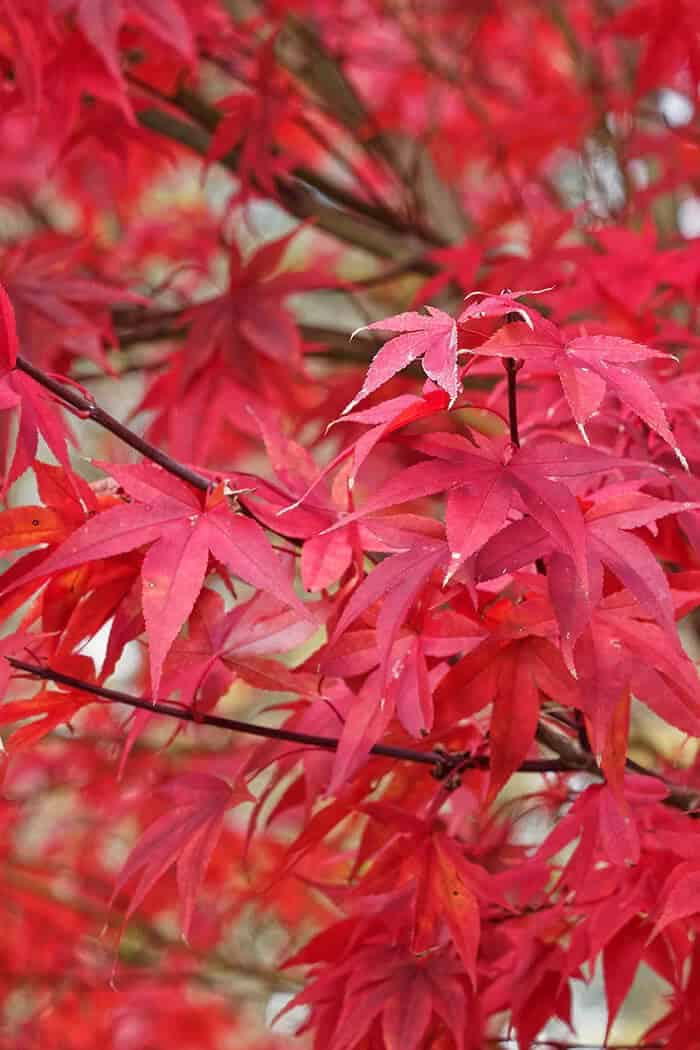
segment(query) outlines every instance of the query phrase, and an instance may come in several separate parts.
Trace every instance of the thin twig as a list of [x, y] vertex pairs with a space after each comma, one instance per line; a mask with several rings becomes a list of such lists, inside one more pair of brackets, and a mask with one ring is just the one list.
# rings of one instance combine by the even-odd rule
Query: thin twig
[[126, 444], [170, 473], [187, 482], [202, 492], [207, 492], [212, 486], [212, 480], [176, 460], [123, 424], [89, 397], [45, 372], [20, 355], [16, 362], [16, 367], [53, 394], [60, 400], [77, 410], [82, 417], [90, 419], [119, 438]]
[[[508, 417], [511, 442], [516, 448], [520, 448], [520, 441], [518, 419], [517, 388], [517, 373], [523, 365], [523, 361], [515, 358], [504, 358], [503, 362], [507, 375], [508, 401]], [[546, 567], [544, 559], [540, 557], [535, 562], [537, 572], [541, 575], [546, 575]], [[511, 312], [506, 315], [506, 323], [513, 323], [521, 320], [517, 312]], [[501, 295], [510, 294], [510, 289], [503, 289]]]
[[[517, 373], [522, 366], [523, 362], [513, 357], [504, 358], [503, 362], [507, 375], [508, 399], [508, 414], [511, 442], [519, 449], [520, 443], [518, 420], [517, 387]], [[505, 324], [516, 323], [522, 319], [517, 312], [511, 311], [505, 315]], [[510, 289], [503, 288], [500, 295], [508, 295], [512, 294]]]

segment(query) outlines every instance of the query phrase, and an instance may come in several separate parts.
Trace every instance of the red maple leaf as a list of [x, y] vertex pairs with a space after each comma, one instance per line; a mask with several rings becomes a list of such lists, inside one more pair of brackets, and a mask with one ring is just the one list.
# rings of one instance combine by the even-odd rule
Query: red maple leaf
[[[314, 963], [319, 971], [308, 987], [292, 1000], [285, 1009], [300, 1005], [311, 1006], [315, 1032], [314, 1047], [318, 1050], [344, 1050], [363, 1045], [365, 1037], [374, 1035], [377, 1041], [367, 1045], [379, 1045], [391, 1050], [420, 1050], [429, 1033], [447, 1029], [453, 1050], [475, 1048], [478, 1043], [477, 1025], [467, 1009], [471, 998], [462, 965], [448, 951], [434, 951], [418, 957], [402, 943], [388, 944], [386, 930], [376, 933], [358, 944], [352, 944], [352, 923], [340, 923], [315, 940], [289, 961], [287, 965]], [[319, 958], [332, 958], [335, 962], [323, 969], [318, 966]], [[341, 942], [344, 950], [339, 957], [337, 949]], [[325, 954], [333, 947], [337, 948], [331, 955]]]
[[194, 62], [194, 43], [188, 21], [178, 0], [99, 0], [52, 0], [52, 7], [56, 13], [74, 12], [76, 23], [90, 43], [100, 55], [114, 77], [121, 80], [122, 72], [118, 44], [119, 30], [127, 21], [139, 24], [155, 37], [174, 49], [189, 63]]
[[692, 0], [638, 0], [620, 11], [606, 27], [609, 32], [616, 32], [626, 36], [646, 38], [644, 49], [637, 71], [637, 91], [643, 95], [658, 86], [669, 84], [676, 72], [688, 64], [694, 80], [700, 77], [700, 47], [697, 40], [700, 23], [697, 7]]
[[364, 885], [366, 894], [386, 894], [401, 899], [408, 887], [412, 898], [410, 944], [413, 951], [418, 955], [443, 947], [448, 939], [452, 942], [474, 987], [476, 987], [482, 904], [507, 905], [497, 879], [489, 878], [484, 868], [468, 859], [464, 845], [446, 833], [439, 821], [419, 818], [389, 803], [366, 803], [362, 808], [374, 820], [391, 827], [395, 832], [374, 858]]
[[25, 373], [15, 370], [0, 379], [0, 459], [3, 469], [2, 492], [4, 496], [9, 488], [36, 460], [40, 436], [66, 472], [71, 473], [67, 442], [74, 440], [54, 399]]
[[[0, 411], [12, 412], [12, 416], [3, 416], [0, 432], [0, 446], [4, 463], [2, 494], [35, 461], [40, 433], [51, 451], [66, 470], [70, 471], [66, 443], [67, 430], [60, 414], [50, 404], [48, 396], [27, 376], [14, 370], [19, 347], [15, 314], [12, 303], [4, 288], [0, 285]], [[13, 415], [17, 421], [14, 450], [11, 451], [12, 432], [11, 419]]]
[[657, 625], [645, 620], [636, 603], [626, 591], [620, 591], [602, 600], [575, 646], [573, 657], [578, 678], [573, 703], [583, 711], [589, 720], [592, 747], [597, 755], [603, 752], [615, 710], [629, 692], [645, 703], [661, 718], [691, 735], [697, 735], [700, 729], [700, 702], [697, 696], [697, 674], [693, 663], [684, 652], [676, 637]]
[[246, 788], [240, 783], [233, 789], [220, 778], [204, 773], [186, 773], [159, 787], [159, 793], [169, 800], [169, 810], [152, 824], [134, 847], [116, 882], [111, 903], [135, 876], [139, 876], [126, 912], [126, 920], [135, 912], [153, 886], [172, 866], [176, 864], [178, 887], [182, 903], [181, 923], [184, 938], [188, 936], [198, 891], [221, 832], [226, 812], [230, 807], [252, 799]]
[[263, 192], [274, 198], [277, 196], [276, 179], [289, 171], [295, 162], [289, 150], [280, 152], [276, 144], [287, 126], [293, 123], [301, 110], [301, 103], [288, 76], [276, 63], [274, 35], [260, 48], [249, 78], [251, 90], [230, 95], [219, 101], [218, 108], [223, 114], [209, 145], [206, 159], [208, 163], [219, 160], [240, 143], [240, 156], [237, 163], [237, 173], [241, 182], [241, 188], [234, 198], [235, 202], [256, 192]]
[[490, 704], [494, 706], [489, 727], [491, 754], [488, 799], [492, 801], [511, 775], [526, 758], [533, 743], [543, 699], [549, 698], [561, 702], [571, 694], [572, 682], [561, 655], [553, 641], [553, 624], [551, 614], [538, 602], [512, 603], [504, 600], [491, 609], [484, 626], [492, 629], [492, 635], [475, 647], [446, 673], [435, 690], [434, 703], [440, 728], [447, 728], [455, 718], [473, 716]]
[[54, 545], [64, 539], [90, 515], [96, 512], [100, 504], [110, 504], [111, 493], [98, 495], [90, 485], [81, 478], [58, 467], [37, 460], [32, 464], [40, 497], [43, 503], [10, 508], [0, 513], [0, 551], [7, 552], [43, 544]]
[[19, 348], [14, 311], [10, 300], [4, 288], [0, 284], [0, 376], [10, 372], [15, 366], [16, 359]]
[[643, 538], [629, 531], [652, 525], [664, 516], [686, 512], [696, 505], [659, 499], [639, 490], [642, 481], [606, 486], [582, 500], [587, 539], [590, 592], [585, 593], [577, 582], [576, 571], [570, 558], [561, 552], [553, 552], [551, 538], [537, 521], [529, 517], [508, 526], [484, 545], [478, 555], [475, 574], [481, 580], [491, 579], [505, 572], [511, 573], [541, 558], [549, 559], [548, 586], [560, 626], [563, 654], [571, 667], [573, 646], [590, 619], [593, 609], [603, 596], [603, 566], [607, 567], [661, 625], [671, 632], [675, 632], [675, 618], [671, 592], [666, 577], [653, 553]]
[[288, 579], [259, 525], [231, 510], [221, 487], [205, 500], [185, 483], [171, 476], [155, 464], [147, 463], [135, 466], [109, 466], [109, 471], [131, 498], [130, 503], [108, 509], [88, 520], [62, 545], [33, 570], [13, 582], [13, 588], [36, 581], [98, 558], [107, 558], [147, 546], [142, 568], [142, 605], [150, 647], [151, 684], [154, 696], [158, 693], [163, 662], [174, 639], [191, 612], [207, 571], [209, 554], [253, 586], [283, 597], [306, 618], [309, 612], [294, 594]]
[[187, 308], [183, 317], [190, 327], [183, 349], [170, 357], [168, 371], [153, 382], [138, 410], [155, 410], [157, 416], [149, 432], [157, 441], [167, 429], [172, 450], [188, 458], [207, 457], [211, 451], [211, 439], [226, 425], [258, 439], [258, 421], [276, 410], [287, 416], [289, 400], [300, 397], [294, 381], [302, 378], [302, 344], [295, 318], [285, 299], [291, 294], [328, 286], [333, 282], [321, 266], [300, 272], [280, 272], [279, 268], [289, 244], [298, 233], [299, 229], [259, 247], [245, 263], [235, 242], [230, 244], [228, 288], [223, 294]]
[[582, 446], [550, 441], [539, 441], [518, 449], [508, 442], [495, 441], [489, 446], [476, 448], [459, 435], [439, 434], [411, 442], [416, 449], [435, 458], [408, 467], [390, 480], [358, 511], [341, 519], [332, 529], [338, 528], [390, 507], [447, 490], [446, 528], [451, 560], [447, 580], [455, 574], [462, 564], [508, 524], [511, 510], [527, 513], [542, 527], [555, 547], [573, 559], [579, 579], [586, 590], [588, 574], [585, 531], [582, 514], [574, 495], [562, 479], [573, 479], [626, 465], [624, 461]]
[[177, 640], [170, 651], [163, 670], [162, 689], [166, 696], [178, 689], [181, 703], [191, 705], [196, 695], [201, 697], [204, 710], [214, 705], [237, 677], [260, 689], [276, 691], [304, 692], [305, 681], [278, 661], [267, 658], [293, 649], [307, 641], [317, 628], [310, 617], [299, 618], [298, 610], [270, 595], [262, 592], [226, 612], [222, 597], [213, 591], [204, 587], [190, 617], [187, 637]]
[[103, 368], [109, 368], [103, 344], [116, 344], [110, 310], [120, 303], [144, 304], [146, 299], [81, 270], [80, 257], [85, 252], [85, 245], [70, 239], [54, 235], [33, 239], [4, 252], [0, 268], [5, 286], [14, 307], [19, 341], [25, 354], [37, 365], [54, 368], [59, 353], [89, 358]]
[[460, 391], [457, 361], [458, 341], [457, 324], [451, 316], [434, 307], [427, 306], [427, 314], [409, 312], [397, 315], [370, 324], [357, 331], [381, 329], [403, 333], [388, 341], [376, 354], [369, 368], [361, 390], [343, 411], [344, 415], [352, 411], [356, 404], [378, 388], [420, 356], [425, 374], [447, 393], [452, 403], [456, 400]]
[[453, 247], [435, 249], [430, 252], [429, 258], [440, 266], [440, 272], [425, 283], [415, 295], [414, 302], [424, 301], [437, 294], [453, 279], [465, 291], [472, 286], [477, 271], [481, 261], [483, 252], [481, 246], [475, 242], [474, 238], [470, 237], [462, 243]]
[[422, 592], [435, 568], [446, 565], [447, 552], [444, 544], [416, 545], [410, 551], [387, 558], [372, 571], [352, 594], [335, 626], [328, 646], [333, 651], [349, 626], [376, 603], [380, 603], [376, 629], [376, 639], [379, 668], [365, 683], [344, 720], [333, 768], [332, 789], [336, 790], [357, 767], [388, 726], [396, 710], [406, 729], [414, 734], [429, 727], [432, 721], [432, 707], [425, 657], [421, 644], [409, 639], [408, 646], [396, 640], [412, 606]]
[[665, 353], [616, 336], [596, 335], [565, 339], [557, 327], [541, 317], [534, 328], [517, 323], [502, 327], [488, 340], [473, 351], [476, 355], [516, 358], [535, 368], [549, 367], [557, 371], [571, 412], [584, 439], [588, 443], [585, 423], [599, 410], [607, 388], [672, 447], [683, 466], [687, 469], [687, 463], [668, 424], [663, 404], [650, 381], [643, 375], [631, 370], [630, 365], [640, 364], [653, 358], [668, 357]]
[[687, 979], [683, 981], [669, 972], [669, 983], [673, 990], [672, 994], [667, 997], [668, 1011], [660, 1021], [650, 1027], [640, 1037], [640, 1041], [649, 1045], [662, 1039], [666, 1050], [700, 1050], [700, 1041], [697, 1036], [697, 1018], [695, 1005], [700, 995], [700, 946], [696, 940], [687, 952]]
[[602, 856], [611, 864], [624, 868], [628, 863], [637, 864], [640, 854], [639, 819], [668, 795], [668, 790], [663, 783], [650, 778], [627, 773], [624, 779], [623, 810], [619, 796], [607, 785], [590, 785], [574, 802], [571, 808], [550, 833], [536, 855], [542, 859], [552, 857], [574, 840], [578, 840], [575, 849], [562, 870], [561, 879], [572, 885], [583, 886]]

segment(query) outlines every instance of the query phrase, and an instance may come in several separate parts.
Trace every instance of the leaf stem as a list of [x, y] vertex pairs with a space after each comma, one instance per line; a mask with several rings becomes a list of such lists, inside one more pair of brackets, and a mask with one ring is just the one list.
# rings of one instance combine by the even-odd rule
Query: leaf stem
[[[522, 366], [523, 362], [515, 358], [510, 357], [502, 359], [507, 374], [508, 396], [508, 417], [511, 442], [516, 448], [520, 448], [520, 440], [518, 420], [517, 387], [517, 373]], [[546, 575], [546, 568], [543, 558], [538, 558], [535, 563], [537, 571], [540, 575]], [[517, 313], [513, 312], [506, 315], [506, 323], [512, 323], [520, 319]], [[509, 294], [509, 290], [505, 288], [501, 294]]]
[[518, 421], [517, 390], [517, 382], [516, 377], [520, 366], [518, 361], [514, 358], [504, 358], [504, 366], [507, 374], [508, 390], [508, 416], [511, 442], [519, 449], [520, 443]]
[[[522, 366], [522, 362], [512, 357], [502, 360], [507, 374], [508, 396], [508, 416], [511, 442], [516, 448], [520, 448], [520, 441], [518, 423], [517, 388], [517, 373]], [[520, 320], [519, 314], [513, 311], [506, 314], [505, 319], [506, 324], [514, 323]], [[501, 295], [511, 295], [511, 290], [507, 288], [502, 290]]]

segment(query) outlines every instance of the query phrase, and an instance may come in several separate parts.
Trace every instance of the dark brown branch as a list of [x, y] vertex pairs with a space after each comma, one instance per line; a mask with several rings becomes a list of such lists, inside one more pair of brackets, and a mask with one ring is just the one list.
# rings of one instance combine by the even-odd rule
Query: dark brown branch
[[[311, 63], [304, 59], [303, 70], [292, 60], [292, 52], [286, 47], [278, 48], [278, 59], [289, 68], [303, 81], [314, 75], [313, 95], [315, 104], [328, 113], [351, 135], [367, 127], [371, 117], [333, 57], [327, 54], [321, 42], [305, 23], [287, 24], [287, 31], [304, 38], [302, 47], [306, 50], [309, 46], [314, 53]], [[339, 208], [352, 212], [355, 218], [365, 218], [395, 234], [416, 236], [431, 247], [448, 245], [452, 239], [441, 234], [415, 217], [401, 214], [394, 208], [379, 199], [369, 200], [326, 176], [316, 168], [299, 164], [292, 169], [291, 178], [313, 188]], [[201, 130], [213, 135], [222, 119], [221, 111], [198, 94], [181, 85], [173, 96], [162, 95], [132, 73], [127, 74], [127, 79], [150, 97], [178, 110], [192, 120]], [[406, 173], [402, 169], [396, 147], [377, 127], [375, 136], [358, 138], [364, 149], [382, 158], [405, 189]], [[240, 149], [237, 145], [222, 162], [233, 171], [237, 167]], [[438, 269], [429, 260], [419, 257], [414, 268], [425, 271]], [[277, 191], [283, 193], [290, 180], [285, 176], [276, 179]], [[327, 75], [317, 76], [324, 67]], [[447, 187], [443, 187], [443, 194], [449, 193]]]
[[[260, 725], [216, 715], [202, 714], [175, 704], [136, 697], [131, 694], [90, 683], [42, 665], [32, 663], [13, 657], [6, 657], [13, 668], [45, 681], [50, 681], [91, 695], [98, 699], [120, 703], [152, 713], [176, 718], [190, 723], [207, 725], [239, 733], [303, 745], [329, 751], [338, 750], [339, 738], [317, 735]], [[377, 744], [370, 751], [371, 755], [433, 766], [437, 772], [448, 772], [453, 768], [488, 768], [489, 756], [469, 756], [441, 751], [420, 752], [414, 749]], [[559, 758], [525, 760], [518, 772], [565, 772], [569, 769]]]
[[[538, 742], [557, 754], [569, 771], [581, 771], [605, 779], [604, 775], [592, 753], [583, 750], [575, 740], [564, 732], [558, 730], [540, 721], [536, 735]], [[696, 813], [700, 804], [700, 793], [695, 789], [672, 784], [666, 778], [630, 759], [626, 758], [626, 767], [629, 771], [658, 780], [665, 786], [669, 794], [664, 801], [669, 805], [692, 814]]]
[[[313, 169], [300, 165], [289, 174], [275, 178], [275, 190], [283, 206], [301, 220], [313, 216], [319, 228], [341, 240], [358, 246], [375, 255], [396, 260], [405, 254], [405, 259], [397, 265], [428, 276], [436, 273], [440, 267], [426, 257], [426, 250], [447, 244], [455, 239], [424, 225], [416, 215], [403, 216], [382, 201], [369, 201]], [[140, 108], [138, 118], [142, 125], [181, 144], [203, 156], [207, 154], [211, 138], [221, 120], [221, 112], [198, 95], [182, 86], [172, 97], [164, 96], [130, 72], [126, 78], [158, 106]], [[236, 175], [240, 147], [236, 147], [218, 162]], [[390, 149], [384, 158], [399, 176], [397, 153], [381, 135], [375, 140], [375, 145], [383, 143]], [[334, 115], [350, 130], [355, 121], [345, 113]], [[448, 188], [440, 183], [438, 199], [451, 197]], [[361, 124], [366, 127], [367, 118], [364, 114]]]
[[[214, 480], [181, 463], [139, 435], [98, 405], [94, 399], [43, 371], [18, 354], [16, 368], [28, 375], [66, 405], [74, 409], [80, 416], [91, 420], [116, 436], [126, 444], [173, 475], [183, 480], [202, 492], [207, 492], [215, 484]], [[235, 509], [238, 513], [257, 521], [256, 514], [240, 501]], [[296, 546], [300, 544], [298, 537], [291, 537], [280, 531], [273, 530], [277, 536]], [[264, 524], [265, 529], [270, 525]]]
[[[440, 246], [445, 243], [430, 230], [426, 229], [417, 230], [415, 225], [380, 201], [369, 201], [327, 177], [317, 170], [299, 164], [293, 170], [293, 177], [316, 190], [336, 205], [383, 226], [397, 234], [419, 234], [433, 246]], [[154, 98], [186, 115], [201, 131], [212, 135], [220, 124], [222, 116], [220, 110], [186, 87], [180, 87], [172, 97], [162, 95], [131, 73], [126, 77], [132, 84]], [[224, 164], [233, 170], [237, 165], [241, 147], [235, 147], [224, 160]], [[205, 139], [191, 136], [184, 144], [204, 153], [200, 145]], [[278, 190], [286, 185], [284, 178], [276, 179]], [[415, 261], [418, 267], [431, 264], [420, 258]], [[153, 118], [147, 117], [145, 123], [149, 122]]]
[[[113, 322], [122, 349], [133, 344], [182, 339], [187, 333], [188, 326], [184, 318], [185, 308], [178, 310], [159, 311], [149, 310], [114, 311]], [[335, 356], [342, 355], [349, 363], [368, 365], [383, 342], [371, 333], [359, 333], [351, 344], [352, 331], [300, 322], [297, 327], [305, 342], [322, 343], [331, 347]], [[312, 353], [312, 357], [323, 356], [323, 353]]]
[[[301, 323], [297, 325], [305, 342], [324, 344], [324, 349], [310, 351], [306, 356], [306, 361], [323, 360], [331, 361], [351, 367], [368, 367], [382, 341], [368, 333], [361, 333], [350, 343], [351, 332], [317, 325]], [[118, 336], [120, 348], [124, 350], [135, 344], [182, 338], [186, 333], [186, 327], [181, 318], [181, 311], [168, 311], [162, 315], [158, 313], [143, 313], [141, 319], [134, 313], [127, 316], [115, 314], [114, 321]], [[465, 389], [491, 390], [496, 382], [492, 377], [467, 375], [462, 381]], [[419, 364], [415, 362], [404, 370], [403, 375], [424, 380], [424, 374]], [[103, 372], [82, 372], [76, 377], [83, 381], [105, 377]], [[152, 370], [168, 366], [166, 357], [158, 361], [150, 362], [143, 366], [144, 370]], [[135, 363], [128, 371], [139, 371], [139, 366]]]
[[[276, 191], [283, 206], [289, 213], [302, 220], [313, 217], [319, 228], [339, 239], [362, 248], [374, 255], [395, 260], [402, 256], [413, 257], [416, 253], [416, 237], [410, 234], [396, 232], [369, 216], [341, 208], [314, 187], [300, 178], [277, 178]], [[201, 127], [161, 107], [142, 108], [137, 115], [140, 123], [154, 132], [186, 146], [202, 156], [206, 155], [209, 145], [209, 133]], [[235, 151], [218, 161], [235, 175], [237, 170], [236, 155]], [[426, 259], [414, 268], [418, 272], [430, 275], [436, 273], [436, 266]]]
[[390, 172], [404, 199], [401, 215], [383, 205], [386, 214], [380, 220], [400, 230], [402, 224], [428, 243], [453, 243], [467, 232], [468, 225], [457, 192], [441, 178], [424, 143], [380, 126], [372, 112], [347, 76], [342, 59], [331, 51], [308, 21], [290, 15], [277, 42], [276, 57], [310, 93], [313, 103], [322, 107], [356, 142], [358, 146]]
[[[339, 738], [317, 735], [260, 725], [217, 715], [203, 714], [173, 703], [150, 700], [117, 690], [87, 682], [48, 667], [11, 657], [6, 657], [11, 667], [41, 680], [49, 681], [92, 695], [97, 699], [124, 704], [134, 708], [196, 724], [204, 724], [234, 732], [333, 751], [339, 747]], [[593, 756], [581, 750], [575, 741], [565, 734], [539, 722], [536, 740], [556, 754], [556, 758], [526, 759], [515, 772], [521, 773], [563, 773], [586, 772], [599, 777], [603, 775]], [[431, 766], [437, 779], [446, 780], [450, 774], [474, 768], [487, 769], [490, 763], [489, 756], [439, 750], [424, 752], [396, 746], [377, 744], [370, 749], [370, 755]], [[669, 790], [668, 804], [688, 812], [696, 811], [700, 798], [696, 790], [669, 784], [666, 779], [628, 759], [627, 767], [638, 773], [660, 780]]]
[[187, 482], [202, 492], [207, 492], [212, 485], [212, 480], [179, 462], [137, 434], [101, 407], [91, 398], [65, 383], [61, 382], [45, 372], [20, 355], [17, 358], [16, 367], [50, 392], [61, 401], [75, 409], [82, 417], [90, 419], [119, 438], [126, 444], [170, 473]]
[[187, 329], [184, 324], [172, 325], [161, 323], [154, 323], [145, 318], [143, 324], [119, 327], [117, 332], [119, 340], [119, 349], [124, 349], [134, 344], [178, 340], [186, 335]]

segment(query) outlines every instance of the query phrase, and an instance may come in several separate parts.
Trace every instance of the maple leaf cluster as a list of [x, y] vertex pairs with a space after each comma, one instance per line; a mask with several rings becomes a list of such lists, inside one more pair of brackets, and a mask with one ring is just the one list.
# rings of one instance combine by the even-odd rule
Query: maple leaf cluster
[[[502, 1045], [696, 1047], [700, 975], [700, 693], [696, 666], [700, 576], [700, 253], [698, 245], [700, 18], [690, 0], [412, 5], [377, 1], [0, 0], [0, 618], [1, 840], [0, 1047], [34, 1050], [152, 1047], [348, 1050], [473, 1050]], [[598, 996], [595, 1008], [582, 1008], [584, 984]]]

